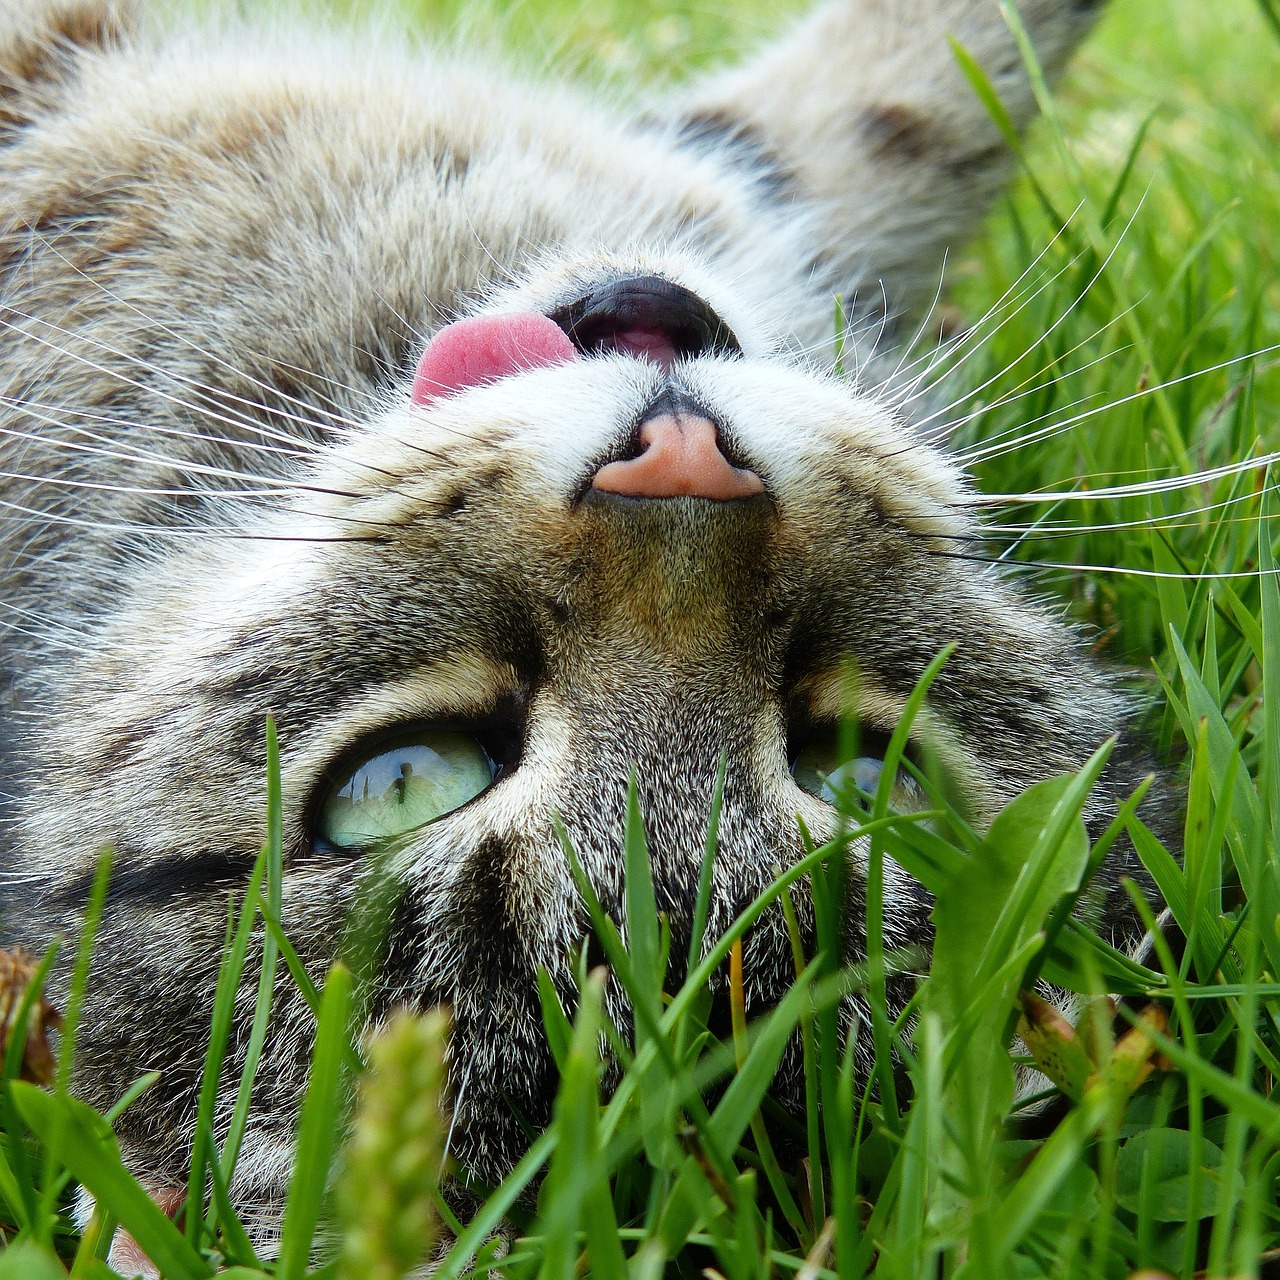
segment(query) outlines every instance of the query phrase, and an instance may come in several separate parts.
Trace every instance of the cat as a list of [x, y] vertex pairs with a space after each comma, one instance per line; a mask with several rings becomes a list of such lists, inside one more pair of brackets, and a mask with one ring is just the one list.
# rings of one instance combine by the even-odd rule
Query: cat
[[[1086, 813], [1095, 833], [1152, 767], [1125, 686], [1063, 618], [978, 554], [975, 497], [958, 463], [916, 426], [889, 378], [943, 268], [1006, 181], [1008, 148], [956, 65], [951, 35], [981, 64], [1019, 127], [1035, 108], [1022, 57], [993, 0], [834, 0], [743, 64], [685, 86], [660, 110], [628, 117], [575, 90], [419, 48], [390, 34], [325, 33], [277, 16], [175, 27], [111, 0], [7, 0], [0, 8], [0, 230], [5, 338], [0, 360], [0, 586], [5, 895], [2, 941], [36, 950], [77, 930], [102, 846], [116, 854], [75, 1061], [76, 1092], [103, 1108], [145, 1070], [163, 1075], [118, 1125], [124, 1158], [162, 1202], [183, 1186], [228, 899], [242, 893], [265, 835], [266, 715], [280, 726], [284, 831], [283, 928], [314, 975], [338, 952], [367, 860], [381, 848], [396, 888], [372, 1006], [451, 1007], [456, 1159], [482, 1179], [500, 1179], [548, 1114], [555, 1076], [538, 1009], [539, 966], [572, 1007], [571, 954], [590, 929], [552, 819], [560, 819], [602, 903], [621, 920], [625, 796], [634, 769], [659, 906], [686, 947], [718, 761], [727, 769], [708, 930], [712, 938], [805, 848], [798, 816], [819, 841], [835, 833], [833, 734], [854, 696], [866, 778], [925, 666], [954, 642], [917, 727], [957, 780], [979, 825], [1034, 781], [1079, 768], [1109, 735], [1120, 739]], [[281, 980], [233, 1196], [263, 1239], [278, 1216], [314, 1020], [292, 983]], [[1056, 76], [1096, 15], [1095, 3], [1028, 0], [1021, 12], [1044, 68]], [[794, 972], [785, 921], [771, 914], [746, 941], [749, 1011], [774, 1004]], [[885, 931], [890, 947], [928, 946], [929, 897], [889, 866]], [[881, 336], [858, 381], [832, 373], [832, 297]], [[1102, 917], [1123, 946], [1137, 927], [1117, 880], [1137, 867], [1119, 846], [1101, 872]], [[853, 846], [846, 954], [862, 956], [861, 845]], [[1163, 774], [1147, 803], [1153, 822], [1176, 807]], [[897, 973], [889, 993], [901, 1008], [915, 978]], [[786, 1064], [775, 1088], [784, 1103], [799, 1087]]]

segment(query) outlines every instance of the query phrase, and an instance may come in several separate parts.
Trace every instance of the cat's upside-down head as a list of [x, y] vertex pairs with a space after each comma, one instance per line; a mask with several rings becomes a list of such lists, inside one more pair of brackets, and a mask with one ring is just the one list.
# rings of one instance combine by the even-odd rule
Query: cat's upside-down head
[[[346, 63], [323, 41], [282, 70], [242, 35], [78, 51], [65, 31], [56, 77], [17, 95], [0, 159], [9, 254], [0, 497], [30, 520], [0, 527], [0, 590], [10, 610], [61, 614], [58, 627], [5, 655], [24, 761], [9, 857], [26, 902], [8, 928], [33, 943], [76, 925], [100, 846], [117, 858], [77, 1065], [80, 1089], [103, 1106], [140, 1073], [159, 1066], [163, 1081], [121, 1123], [127, 1156], [157, 1184], [182, 1182], [229, 894], [242, 892], [266, 830], [264, 720], [274, 714], [282, 742], [285, 931], [314, 972], [338, 951], [370, 862], [394, 884], [372, 1006], [449, 1004], [454, 1016], [455, 1155], [486, 1179], [500, 1176], [547, 1114], [555, 1073], [543, 1036], [536, 975], [543, 968], [571, 1002], [571, 956], [589, 930], [557, 822], [609, 912], [623, 919], [622, 850], [629, 780], [635, 776], [659, 908], [687, 941], [717, 766], [727, 770], [708, 931], [713, 938], [786, 866], [839, 824], [821, 784], [842, 715], [856, 715], [866, 743], [891, 730], [927, 664], [954, 644], [917, 727], [959, 782], [979, 823], [1035, 780], [1077, 768], [1129, 718], [1124, 694], [1066, 626], [989, 566], [960, 469], [912, 428], [894, 398], [823, 370], [803, 349], [826, 322], [827, 272], [852, 270], [814, 238], [834, 207], [793, 147], [805, 121], [712, 120], [586, 125], [583, 104], [428, 60], [415, 80], [402, 53]], [[267, 1199], [283, 1180], [311, 1036], [312, 1014], [291, 988], [280, 991], [237, 1194]], [[749, 1009], [775, 1003], [795, 973], [781, 912], [766, 915], [745, 945]], [[928, 946], [928, 900], [904, 873], [889, 870], [887, 942]], [[1126, 743], [1089, 811], [1097, 818], [1143, 771]], [[869, 134], [859, 171], [936, 161]], [[849, 958], [861, 955], [861, 844], [850, 846]], [[1044, 13], [1045, 48], [1065, 47], [1064, 18]], [[984, 32], [985, 4], [953, 6]], [[903, 235], [917, 245], [927, 218], [915, 210]], [[442, 331], [442, 317], [487, 317]]]

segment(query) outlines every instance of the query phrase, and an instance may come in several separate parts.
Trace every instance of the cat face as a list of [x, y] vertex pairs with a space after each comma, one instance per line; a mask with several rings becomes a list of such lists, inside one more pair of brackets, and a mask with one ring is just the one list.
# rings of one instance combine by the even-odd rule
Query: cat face
[[[686, 948], [716, 770], [724, 757], [726, 785], [709, 929], [714, 937], [804, 850], [799, 819], [820, 840], [836, 832], [836, 810], [793, 778], [793, 762], [853, 710], [869, 735], [889, 729], [926, 664], [955, 642], [923, 725], [985, 816], [1034, 778], [1078, 766], [1109, 732], [1116, 696], [1064, 631], [968, 558], [975, 532], [966, 486], [948, 459], [920, 443], [885, 402], [787, 355], [693, 348], [669, 361], [609, 348], [619, 326], [597, 325], [595, 349], [416, 404], [408, 379], [387, 395], [385, 407], [317, 453], [276, 508], [240, 512], [231, 531], [170, 545], [58, 683], [64, 715], [28, 785], [28, 843], [60, 882], [59, 905], [77, 906], [87, 882], [65, 866], [111, 843], [118, 863], [102, 963], [115, 986], [98, 1035], [86, 1037], [89, 1078], [123, 1078], [147, 1068], [153, 1036], [120, 1037], [132, 1011], [197, 1046], [220, 948], [225, 897], [245, 881], [265, 831], [264, 715], [275, 713], [282, 742], [285, 815], [284, 928], [315, 967], [340, 949], [352, 906], [373, 862], [395, 883], [373, 1006], [448, 1004], [454, 1011], [453, 1076], [463, 1090], [455, 1145], [459, 1157], [487, 1178], [501, 1175], [525, 1141], [519, 1119], [545, 1121], [552, 1083], [535, 982], [542, 967], [572, 1001], [571, 956], [590, 930], [555, 824], [560, 821], [605, 907], [622, 918], [622, 852], [628, 782], [634, 771], [660, 906]], [[647, 496], [600, 487], [609, 470], [644, 454], [643, 427], [675, 415], [710, 424], [724, 465], [759, 482], [747, 497]], [[305, 1078], [308, 1012], [286, 998], [272, 1051], [275, 1145], [259, 1143], [245, 1177], [287, 1146], [286, 1098]], [[749, 939], [750, 1008], [777, 1000], [794, 971], [781, 914], [768, 917]], [[906, 876], [891, 870], [889, 943], [907, 946], [927, 938], [927, 901]], [[706, 314], [708, 304], [680, 286], [681, 306], [649, 323], [650, 335], [678, 339], [682, 310]], [[849, 918], [849, 955], [860, 954], [861, 921]], [[172, 1113], [190, 1103], [170, 1071]], [[635, 277], [601, 276], [597, 295]], [[543, 302], [559, 314], [562, 289]]]
[[[572, 1003], [571, 957], [590, 931], [557, 823], [608, 911], [621, 920], [625, 801], [634, 775], [659, 900], [677, 944], [688, 939], [717, 767], [726, 773], [708, 931], [714, 937], [804, 848], [800, 822], [820, 841], [836, 831], [837, 815], [810, 780], [841, 715], [856, 715], [867, 741], [890, 728], [928, 663], [955, 644], [917, 726], [959, 780], [979, 824], [1032, 781], [1076, 767], [1125, 722], [1125, 701], [1067, 627], [1027, 600], [981, 557], [970, 491], [953, 462], [914, 433], [892, 398], [825, 370], [806, 352], [828, 335], [834, 250], [810, 243], [825, 214], [800, 188], [806, 161], [704, 112], [697, 130], [597, 124], [578, 102], [380, 49], [353, 63], [344, 45], [289, 43], [279, 57], [243, 36], [86, 58], [73, 90], [40, 88], [0, 150], [8, 277], [3, 501], [32, 519], [0, 526], [7, 608], [58, 617], [39, 640], [4, 655], [25, 725], [13, 848], [24, 911], [4, 928], [33, 947], [77, 926], [99, 847], [115, 848], [115, 868], [80, 1039], [78, 1089], [103, 1107], [146, 1069], [164, 1077], [119, 1123], [126, 1157], [158, 1185], [183, 1183], [228, 900], [241, 894], [266, 832], [264, 721], [274, 714], [282, 743], [285, 931], [314, 977], [347, 946], [371, 874], [385, 886], [370, 993], [373, 1020], [399, 1004], [453, 1008], [454, 1154], [483, 1178], [500, 1177], [547, 1115], [554, 1078], [539, 1011], [538, 970]], [[315, 1020], [291, 984], [281, 984], [235, 1192], [266, 1206], [285, 1181]], [[418, 394], [415, 367], [431, 335], [458, 315], [531, 317], [559, 329], [573, 354]], [[795, 972], [784, 920], [771, 914], [746, 939], [748, 1011], [775, 1002]], [[888, 945], [928, 946], [927, 900], [903, 873], [888, 869]], [[862, 956], [861, 845], [850, 844], [849, 959]], [[1131, 788], [1142, 764], [1120, 749], [1091, 814]], [[904, 256], [922, 253], [928, 213], [917, 178]], [[1069, 44], [1061, 16], [1041, 15], [1058, 50]], [[878, 136], [869, 165], [891, 166], [892, 139]], [[856, 189], [823, 168], [811, 191]], [[783, 1063], [778, 1096], [795, 1099], [795, 1063]], [[721, 487], [694, 477], [695, 454]], [[797, 890], [802, 931], [813, 912]]]

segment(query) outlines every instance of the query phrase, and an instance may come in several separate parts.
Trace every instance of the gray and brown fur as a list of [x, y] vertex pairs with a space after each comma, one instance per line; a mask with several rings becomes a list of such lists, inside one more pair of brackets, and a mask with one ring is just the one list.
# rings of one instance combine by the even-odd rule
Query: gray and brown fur
[[[543, 965], [570, 998], [569, 954], [588, 930], [551, 818], [561, 816], [603, 901], [621, 914], [621, 838], [628, 773], [637, 769], [660, 905], [687, 934], [717, 759], [727, 753], [728, 778], [710, 926], [719, 930], [803, 849], [797, 814], [820, 839], [836, 828], [835, 812], [791, 780], [788, 726], [839, 717], [849, 659], [860, 669], [863, 717], [888, 728], [927, 662], [955, 642], [923, 724], [962, 775], [980, 820], [1036, 779], [1075, 769], [1112, 733], [1123, 739], [1091, 812], [1100, 821], [1145, 771], [1124, 693], [1068, 626], [973, 554], [977, 535], [966, 480], [883, 396], [833, 377], [812, 354], [830, 339], [831, 294], [886, 293], [894, 310], [928, 300], [948, 246], [962, 242], [1001, 184], [1007, 157], [947, 47], [951, 33], [985, 66], [1018, 123], [1030, 116], [1033, 98], [995, 0], [838, 0], [756, 58], [634, 121], [563, 89], [424, 52], [401, 40], [227, 22], [180, 34], [104, 0], [5, 0], [0, 6], [0, 612], [6, 938], [34, 947], [75, 929], [100, 847], [118, 851], [77, 1061], [77, 1089], [101, 1107], [147, 1069], [164, 1075], [120, 1123], [125, 1158], [156, 1187], [182, 1183], [228, 897], [239, 892], [264, 837], [264, 716], [275, 713], [283, 742], [286, 931], [317, 975], [339, 945], [362, 869], [312, 845], [312, 804], [328, 768], [366, 737], [407, 722], [503, 713], [520, 734], [520, 767], [463, 808], [427, 827], [394, 859], [399, 892], [375, 1003], [451, 1004], [458, 1158], [485, 1179], [501, 1176], [525, 1141], [519, 1119], [545, 1121], [552, 1079], [534, 980]], [[560, 308], [605, 282], [635, 275], [664, 276], [705, 298], [739, 338], [743, 355], [700, 354], [670, 371], [617, 354], [529, 372], [416, 410], [408, 381], [427, 335], [458, 314]], [[763, 479], [768, 501], [728, 507], [693, 498], [630, 504], [583, 500], [593, 472], [625, 448], [645, 407], [674, 388], [713, 413], [728, 448]], [[235, 1195], [268, 1236], [291, 1156], [292, 1121], [309, 1051], [310, 1014], [283, 980]], [[1046, 68], [1055, 74], [1091, 21], [1092, 5], [1029, 0], [1021, 12]], [[748, 1001], [760, 1010], [784, 990], [792, 962], [781, 918], [768, 917], [747, 944]], [[928, 945], [928, 901], [904, 874], [890, 873], [889, 943]], [[860, 850], [854, 849], [848, 952], [860, 952]]]

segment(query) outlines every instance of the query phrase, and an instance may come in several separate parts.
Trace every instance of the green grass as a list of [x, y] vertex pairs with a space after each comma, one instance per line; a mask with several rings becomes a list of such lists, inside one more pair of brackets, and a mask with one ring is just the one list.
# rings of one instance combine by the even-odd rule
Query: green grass
[[[543, 1012], [562, 1081], [552, 1126], [458, 1232], [441, 1275], [644, 1275], [807, 1276], [1124, 1277], [1148, 1267], [1176, 1276], [1253, 1276], [1280, 1247], [1280, 1106], [1271, 1095], [1280, 1066], [1280, 595], [1275, 574], [1275, 501], [1262, 468], [1201, 480], [1162, 493], [1098, 491], [1255, 458], [1280, 443], [1280, 97], [1280, 30], [1272, 7], [1247, 0], [1123, 0], [1115, 5], [1022, 157], [1026, 174], [950, 274], [951, 301], [980, 325], [956, 376], [978, 396], [956, 406], [957, 438], [983, 490], [1019, 498], [993, 513], [1000, 547], [1019, 560], [1149, 686], [1155, 736], [1187, 778], [1185, 863], [1179, 864], [1129, 813], [1091, 850], [1078, 814], [1093, 772], [1040, 785], [1016, 802], [981, 839], [952, 821], [952, 840], [887, 811], [887, 795], [849, 798], [849, 831], [870, 837], [869, 963], [850, 973], [835, 964], [842, 841], [816, 850], [769, 892], [783, 903], [800, 873], [811, 873], [819, 926], [814, 955], [796, 945], [797, 986], [776, 1011], [721, 1043], [706, 1034], [706, 976], [734, 960], [747, 914], [673, 994], [662, 992], [668, 934], [654, 907], [642, 829], [633, 811], [626, 839], [630, 949], [593, 903], [598, 941], [637, 1011], [633, 1044], [607, 1025], [597, 979], [582, 966], [580, 1007], [571, 1021], [547, 984]], [[184, 1232], [148, 1206], [122, 1167], [105, 1123], [64, 1093], [14, 1084], [11, 1054], [0, 1095], [0, 1280], [103, 1276], [106, 1228], [123, 1221], [176, 1278], [264, 1274], [223, 1193], [236, 1153], [203, 1141], [192, 1160], [193, 1207]], [[300, 1125], [301, 1158], [290, 1193], [279, 1275], [310, 1275], [314, 1233], [333, 1221], [327, 1190], [357, 1062], [348, 1039], [352, 986], [344, 968], [307, 977], [275, 925], [280, 879], [277, 829], [229, 936], [209, 1058], [211, 1104], [236, 984], [266, 978], [242, 972], [248, 929], [268, 921], [270, 966], [282, 961], [308, 993], [319, 1022], [315, 1071]], [[654, 3], [529, 0], [499, 24], [497, 6], [433, 0], [416, 6], [424, 24], [465, 26], [621, 83], [638, 72], [674, 77], [767, 26], [764, 4], [675, 13]], [[1018, 990], [1034, 972], [1086, 992], [1129, 992], [1128, 1020], [1157, 995], [1169, 1019], [1114, 1042], [1096, 1004], [1075, 1039], [1053, 1042], [1067, 1096], [1053, 1126], [1017, 1127], [1009, 1044]], [[1124, 820], [1188, 942], [1180, 960], [1161, 948], [1144, 968], [1111, 951], [1063, 910]], [[395, 1233], [396, 1208], [420, 1221], [424, 1187], [353, 1159], [336, 1192], [348, 1242], [322, 1275], [401, 1276], [414, 1249]], [[887, 1016], [875, 870], [890, 854], [937, 893], [938, 945], [909, 1023]], [[430, 1168], [431, 1126], [398, 1097], [432, 1089], [404, 1066], [370, 1079], [353, 1118], [359, 1151], [405, 1151]], [[870, 993], [875, 1043], [900, 1048], [912, 1088], [884, 1069], [878, 1095], [859, 1085], [837, 1031], [837, 1002], [852, 988]], [[778, 1055], [797, 1028], [803, 1045], [808, 1105], [800, 1123], [782, 1120], [765, 1097]], [[68, 1173], [96, 1191], [101, 1219], [78, 1237], [60, 1213]], [[601, 1037], [625, 1064], [619, 1088], [600, 1101]], [[1031, 430], [1076, 417], [1071, 427], [1010, 449]], [[392, 1044], [378, 1060], [403, 1063], [415, 1053]]]

